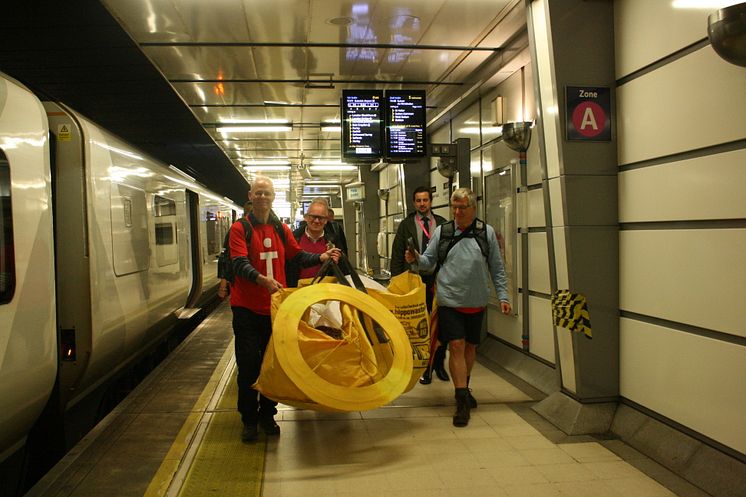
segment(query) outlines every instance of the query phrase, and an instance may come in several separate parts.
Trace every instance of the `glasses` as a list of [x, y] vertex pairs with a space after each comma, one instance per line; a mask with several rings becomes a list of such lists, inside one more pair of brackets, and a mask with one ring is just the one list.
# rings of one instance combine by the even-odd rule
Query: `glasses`
[[454, 211], [458, 211], [459, 210], [461, 211], [468, 210], [471, 206], [467, 204], [468, 205], [460, 205], [452, 204], [451, 206]]
[[311, 221], [319, 222], [319, 223], [323, 222], [327, 220], [327, 217], [323, 216], [307, 214], [306, 213], [305, 218]]
[[253, 195], [258, 197], [261, 196], [268, 197], [272, 197], [274, 194], [274, 192], [261, 190], [257, 190], [257, 191], [252, 192]]

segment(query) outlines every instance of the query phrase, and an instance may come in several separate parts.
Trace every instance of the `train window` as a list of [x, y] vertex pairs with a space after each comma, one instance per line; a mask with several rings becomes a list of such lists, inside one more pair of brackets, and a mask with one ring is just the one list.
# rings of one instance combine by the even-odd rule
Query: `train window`
[[149, 266], [149, 247], [146, 198], [145, 192], [137, 188], [122, 184], [111, 183], [111, 216], [114, 270], [116, 275], [120, 276], [146, 270]]
[[12, 213], [10, 181], [10, 168], [7, 158], [2, 150], [0, 150], [0, 304], [8, 303], [12, 299], [15, 288], [15, 267]]
[[172, 200], [155, 194], [154, 199], [154, 217], [176, 216], [176, 203]]
[[204, 212], [205, 226], [205, 230], [207, 242], [207, 256], [217, 255], [222, 244], [222, 240], [220, 236], [220, 218], [221, 214], [220, 211], [213, 211], [209, 206]]
[[156, 245], [170, 245], [174, 243], [174, 238], [173, 225], [169, 223], [159, 223], [155, 225], [156, 241]]
[[178, 253], [176, 225], [176, 201], [157, 195], [153, 197], [153, 214], [156, 220], [155, 225], [156, 261], [159, 266], [166, 266], [178, 263]]

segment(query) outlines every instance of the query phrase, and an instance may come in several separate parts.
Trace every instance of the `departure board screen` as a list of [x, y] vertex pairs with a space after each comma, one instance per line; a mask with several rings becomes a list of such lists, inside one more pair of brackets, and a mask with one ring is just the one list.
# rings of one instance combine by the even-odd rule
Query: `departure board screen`
[[426, 99], [424, 90], [387, 90], [386, 95], [386, 117], [385, 121], [386, 141], [386, 157], [403, 159], [412, 158], [420, 158], [426, 156]]
[[342, 154], [344, 159], [377, 159], [382, 156], [383, 128], [383, 92], [374, 90], [343, 90], [342, 99]]

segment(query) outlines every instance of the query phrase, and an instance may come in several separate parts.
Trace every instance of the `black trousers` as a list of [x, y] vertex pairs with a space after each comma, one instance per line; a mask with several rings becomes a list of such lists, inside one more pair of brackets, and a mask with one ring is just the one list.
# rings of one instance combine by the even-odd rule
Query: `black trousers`
[[271, 321], [270, 316], [257, 314], [243, 307], [232, 307], [233, 317], [233, 328], [235, 339], [235, 352], [237, 367], [237, 374], [238, 396], [237, 408], [244, 424], [256, 424], [260, 417], [272, 417], [276, 412], [276, 402], [262, 395], [251, 387], [259, 376], [262, 360], [271, 335]]

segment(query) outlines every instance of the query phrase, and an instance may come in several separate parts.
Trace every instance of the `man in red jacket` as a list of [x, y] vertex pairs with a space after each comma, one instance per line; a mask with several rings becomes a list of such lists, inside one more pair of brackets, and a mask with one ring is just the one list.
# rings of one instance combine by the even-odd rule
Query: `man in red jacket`
[[247, 218], [252, 227], [251, 239], [247, 240], [242, 222], [233, 223], [230, 231], [229, 246], [235, 276], [230, 301], [232, 311], [236, 361], [238, 370], [238, 407], [244, 426], [241, 440], [248, 442], [258, 439], [258, 426], [268, 435], [279, 435], [280, 429], [274, 419], [277, 403], [251, 388], [258, 377], [264, 352], [271, 336], [272, 329], [270, 315], [271, 294], [286, 286], [285, 261], [293, 259], [303, 267], [317, 265], [331, 257], [337, 260], [340, 254], [339, 249], [333, 248], [321, 254], [313, 254], [303, 251], [296, 241], [287, 225], [281, 223], [271, 208], [275, 195], [272, 181], [265, 177], [257, 177], [249, 194], [253, 209]]

